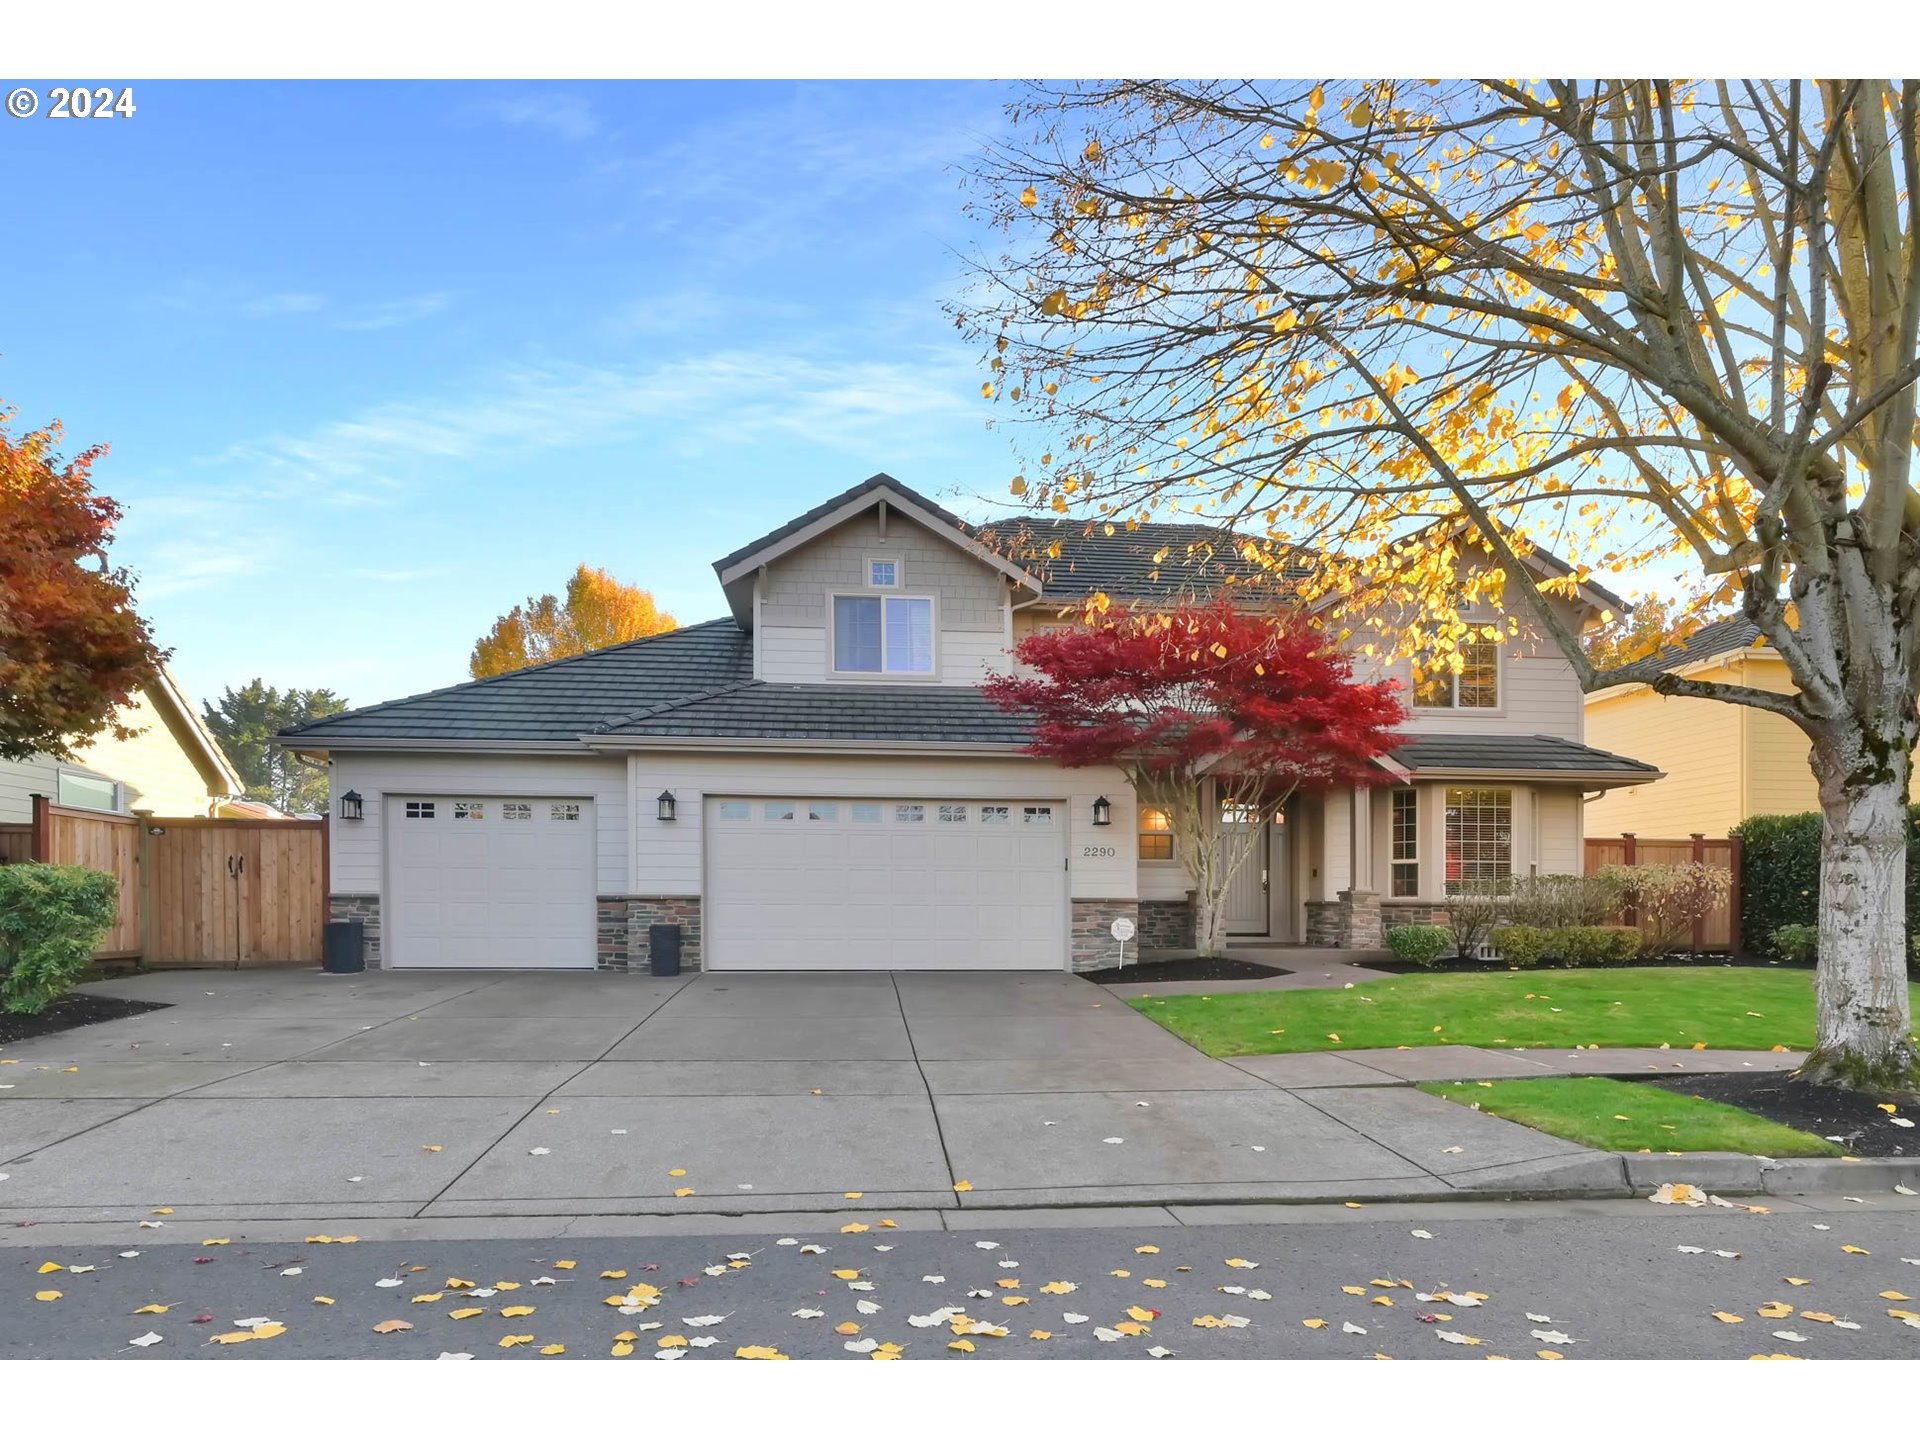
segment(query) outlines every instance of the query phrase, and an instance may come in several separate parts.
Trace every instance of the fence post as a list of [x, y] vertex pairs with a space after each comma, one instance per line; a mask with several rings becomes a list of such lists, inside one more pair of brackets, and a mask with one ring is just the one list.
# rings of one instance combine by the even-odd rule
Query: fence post
[[1737, 834], [1730, 836], [1729, 866], [1731, 874], [1731, 883], [1729, 895], [1729, 955], [1738, 955], [1742, 947], [1742, 880], [1743, 838]]
[[51, 863], [53, 858], [50, 805], [50, 798], [43, 794], [35, 793], [30, 796], [31, 816], [30, 859], [37, 863]]
[[[1629, 889], [1623, 910], [1623, 924], [1630, 928], [1638, 928], [1639, 920], [1637, 905], [1633, 897], [1633, 892]], [[1635, 834], [1623, 831], [1623, 866], [1630, 867], [1636, 864], [1637, 850]]]
[[[1705, 940], [1705, 917], [1703, 913], [1695, 916], [1692, 927], [1692, 953], [1697, 955], [1703, 952]], [[1692, 861], [1696, 866], [1705, 865], [1705, 838], [1702, 832], [1693, 832], [1690, 837], [1692, 842]]]
[[132, 811], [139, 822], [136, 832], [134, 857], [138, 878], [138, 897], [140, 920], [139, 934], [140, 964], [145, 964], [150, 946], [153, 907], [151, 903], [150, 858], [152, 839], [150, 832], [155, 813], [150, 809]]

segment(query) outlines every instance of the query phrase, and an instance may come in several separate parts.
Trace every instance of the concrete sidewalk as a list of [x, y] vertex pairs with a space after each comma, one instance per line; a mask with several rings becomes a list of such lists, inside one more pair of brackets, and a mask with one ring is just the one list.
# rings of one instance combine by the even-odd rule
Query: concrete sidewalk
[[[665, 1215], [1435, 1198], [1474, 1193], [1621, 1193], [1619, 1160], [1411, 1089], [1410, 1080], [1702, 1066], [1703, 1052], [1486, 1052], [1457, 1048], [1215, 1060], [1202, 1055], [1101, 988], [1073, 976], [960, 973], [707, 975], [671, 980], [589, 974], [169, 972], [102, 984], [98, 992], [171, 1002], [172, 1008], [5, 1048], [0, 1083], [0, 1221], [135, 1221], [164, 1206], [180, 1217], [310, 1220]], [[1791, 1065], [1795, 1056], [1711, 1057], [1735, 1065]]]

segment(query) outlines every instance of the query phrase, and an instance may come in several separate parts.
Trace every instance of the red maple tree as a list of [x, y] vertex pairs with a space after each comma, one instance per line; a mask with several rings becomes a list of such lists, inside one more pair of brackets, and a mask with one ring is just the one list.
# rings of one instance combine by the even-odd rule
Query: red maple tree
[[1125, 772], [1141, 804], [1166, 813], [1194, 891], [1196, 945], [1202, 954], [1218, 954], [1225, 942], [1222, 899], [1256, 850], [1261, 826], [1296, 793], [1376, 783], [1387, 777], [1373, 762], [1401, 740], [1395, 729], [1406, 717], [1396, 683], [1355, 681], [1351, 660], [1304, 617], [1248, 614], [1220, 601], [1159, 610], [1114, 610], [1092, 627], [1067, 627], [1030, 634], [1014, 650], [1022, 671], [990, 678], [982, 688], [997, 705], [1032, 721], [1030, 752], [1071, 768], [1110, 765]]
[[106, 448], [97, 445], [64, 462], [58, 455], [59, 425], [12, 436], [5, 427], [15, 412], [0, 406], [0, 759], [21, 759], [39, 752], [66, 757], [75, 743], [105, 731], [129, 734], [114, 718], [140, 688], [154, 680], [161, 658], [144, 621], [132, 610], [130, 574], [108, 564], [106, 553], [121, 507], [93, 490], [87, 473]]

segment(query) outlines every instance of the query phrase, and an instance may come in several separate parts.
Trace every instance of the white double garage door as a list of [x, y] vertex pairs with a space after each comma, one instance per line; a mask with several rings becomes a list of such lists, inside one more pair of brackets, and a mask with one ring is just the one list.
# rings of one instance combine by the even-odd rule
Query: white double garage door
[[[1065, 808], [1049, 801], [714, 797], [704, 802], [701, 952], [708, 970], [1059, 970], [1069, 952]], [[421, 797], [388, 798], [389, 892], [384, 920], [387, 963], [396, 967], [591, 968], [595, 962], [595, 825], [590, 800]]]

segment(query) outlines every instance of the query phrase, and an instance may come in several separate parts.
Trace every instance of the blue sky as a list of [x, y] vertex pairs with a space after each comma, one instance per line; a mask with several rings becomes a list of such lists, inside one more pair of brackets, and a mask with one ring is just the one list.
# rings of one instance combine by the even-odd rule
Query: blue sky
[[526, 595], [556, 588], [582, 559], [646, 586], [684, 622], [723, 613], [710, 560], [877, 469], [941, 497], [1002, 496], [1014, 466], [1006, 434], [988, 431], [975, 358], [940, 309], [962, 282], [959, 254], [975, 239], [955, 171], [1000, 124], [1001, 88], [986, 84], [360, 82], [320, 84], [154, 82], [136, 85], [132, 120], [6, 124], [8, 193], [35, 197], [32, 222], [0, 228], [0, 392], [23, 426], [64, 419], [69, 449], [110, 442], [95, 479], [128, 510], [114, 553], [140, 574], [139, 602], [196, 698], [260, 674], [273, 684], [328, 685], [361, 704], [463, 679], [469, 647], [495, 616]]

